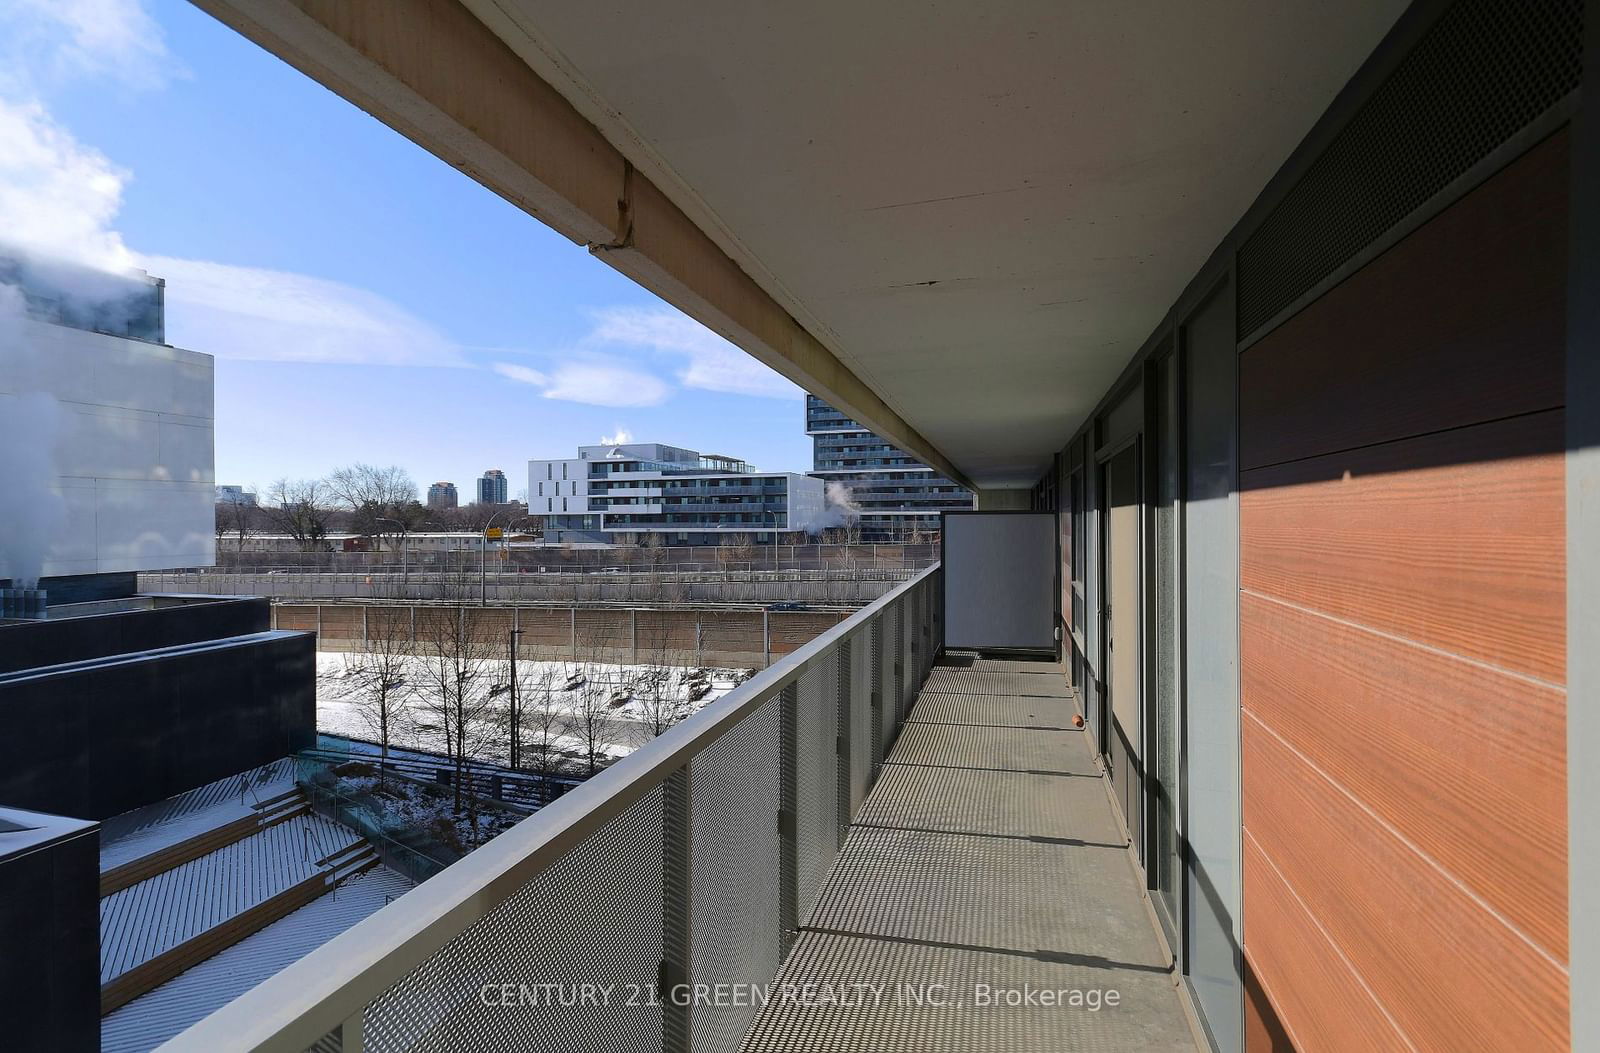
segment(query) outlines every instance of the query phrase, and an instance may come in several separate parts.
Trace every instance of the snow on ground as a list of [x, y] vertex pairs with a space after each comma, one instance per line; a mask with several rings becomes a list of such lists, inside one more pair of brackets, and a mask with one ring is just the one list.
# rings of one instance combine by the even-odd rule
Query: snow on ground
[[102, 871], [118, 866], [223, 825], [232, 820], [255, 814], [253, 805], [294, 789], [294, 763], [286, 758], [205, 785], [167, 799], [120, 814], [102, 822], [100, 865]]
[[299, 883], [325, 871], [320, 859], [362, 841], [359, 833], [316, 813], [296, 816], [99, 899], [101, 983], [106, 983], [152, 958], [235, 917]]
[[[611, 761], [639, 747], [653, 736], [652, 710], [673, 709], [675, 720], [692, 714], [737, 686], [751, 671], [710, 667], [702, 671], [710, 688], [699, 700], [688, 700], [694, 671], [687, 668], [557, 661], [518, 661], [519, 696], [524, 712], [544, 704], [545, 696], [559, 717], [572, 712], [585, 691], [603, 690], [619, 703], [608, 711], [601, 739], [606, 758]], [[378, 733], [361, 701], [366, 697], [361, 676], [353, 672], [365, 656], [359, 653], [317, 653], [317, 730], [331, 734], [375, 741]], [[404, 670], [398, 702], [406, 712], [391, 724], [390, 745], [448, 754], [448, 746], [427, 707], [439, 699], [436, 676], [430, 674], [428, 657], [408, 656], [401, 658]], [[488, 682], [499, 689], [493, 701], [501, 709], [508, 704], [509, 660], [485, 660], [477, 664]], [[486, 740], [474, 753], [474, 759], [499, 763], [508, 762], [506, 735], [485, 729]], [[573, 759], [586, 752], [585, 739], [570, 732], [554, 735], [555, 750]], [[655, 675], [663, 676], [661, 694], [667, 701], [665, 708], [647, 701], [654, 693], [642, 686]], [[579, 676], [585, 683], [568, 690], [565, 686]]]
[[102, 1018], [101, 1047], [104, 1053], [145, 1053], [373, 913], [411, 888], [411, 881], [381, 865], [358, 876]]

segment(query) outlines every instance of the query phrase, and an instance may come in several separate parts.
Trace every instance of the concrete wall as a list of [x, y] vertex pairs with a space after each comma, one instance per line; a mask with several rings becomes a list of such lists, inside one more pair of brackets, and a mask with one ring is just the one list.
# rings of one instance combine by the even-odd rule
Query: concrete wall
[[[15, 411], [12, 400], [39, 392], [55, 398], [53, 450], [47, 428], [37, 434], [45, 455], [53, 458], [53, 491], [63, 502], [42, 570], [46, 576], [203, 566], [214, 563], [213, 366], [209, 355], [25, 319], [21, 324], [22, 352], [0, 356], [0, 415]], [[16, 571], [0, 564], [0, 578]]]
[[[763, 604], [796, 602], [832, 605], [865, 606], [915, 575], [915, 571], [865, 569], [822, 572], [792, 571], [684, 575], [594, 571], [572, 574], [487, 574], [480, 594], [490, 604], [711, 604], [722, 603]], [[262, 595], [285, 599], [326, 600], [430, 600], [480, 597], [476, 576], [392, 573], [210, 573], [174, 572], [142, 576], [140, 585], [148, 591]]]
[[[532, 660], [600, 660], [624, 663], [759, 668], [799, 648], [849, 616], [849, 611], [773, 611], [742, 609], [685, 610], [681, 609], [550, 607], [467, 607], [462, 615], [509, 642], [511, 629], [521, 630], [518, 656]], [[277, 604], [273, 608], [273, 628], [315, 631], [319, 650], [336, 652], [361, 650], [366, 639], [391, 631], [415, 642], [418, 623], [426, 628], [426, 612], [439, 608], [381, 604]]]

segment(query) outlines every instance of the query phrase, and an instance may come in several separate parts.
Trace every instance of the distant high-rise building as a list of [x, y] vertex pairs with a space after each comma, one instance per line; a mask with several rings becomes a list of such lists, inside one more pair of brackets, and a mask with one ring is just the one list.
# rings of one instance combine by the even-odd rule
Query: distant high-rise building
[[427, 492], [427, 505], [431, 508], [454, 508], [458, 506], [459, 500], [457, 487], [453, 482], [445, 481], [438, 481], [430, 485]]
[[508, 500], [508, 484], [506, 475], [499, 469], [489, 469], [477, 480], [477, 502], [481, 504], [505, 504]]
[[890, 444], [817, 397], [808, 394], [806, 404], [806, 431], [814, 440], [814, 466], [809, 475], [847, 488], [848, 493], [830, 492], [830, 501], [846, 497], [866, 539], [889, 539], [916, 531], [939, 530], [941, 511], [973, 508], [973, 493]]
[[237, 505], [247, 507], [255, 507], [257, 503], [257, 496], [254, 492], [248, 491], [238, 485], [222, 484], [215, 487], [215, 499], [217, 504]]

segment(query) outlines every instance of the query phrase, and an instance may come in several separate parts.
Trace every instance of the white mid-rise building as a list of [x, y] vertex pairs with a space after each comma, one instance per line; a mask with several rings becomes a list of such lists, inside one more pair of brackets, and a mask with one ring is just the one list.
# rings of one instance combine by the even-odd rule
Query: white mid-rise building
[[529, 514], [543, 516], [547, 541], [616, 541], [626, 536], [659, 535], [668, 544], [716, 544], [737, 533], [764, 544], [787, 532], [815, 532], [828, 524], [823, 482], [797, 473], [759, 472], [742, 460], [655, 443], [579, 446], [576, 457], [529, 461]]

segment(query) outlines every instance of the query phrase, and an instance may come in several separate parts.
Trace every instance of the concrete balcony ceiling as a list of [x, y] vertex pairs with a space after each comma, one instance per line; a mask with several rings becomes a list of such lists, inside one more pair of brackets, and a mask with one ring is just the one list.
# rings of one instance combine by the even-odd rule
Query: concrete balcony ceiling
[[[937, 466], [983, 488], [1031, 485], [1170, 306], [1406, 6], [1398, 0], [1175, 3], [1024, 0], [1005, 4], [855, 3], [659, 5], [635, 0], [460, 0], [482, 27], [448, 4], [339, 5], [331, 0], [198, 0], [207, 9], [489, 185], [833, 404]], [[516, 89], [521, 100], [552, 87], [576, 115], [528, 102], [526, 148], [501, 142], [491, 158], [472, 143], [516, 131], [501, 105], [512, 55], [490, 61], [485, 25], [542, 84]], [[409, 71], [406, 40], [443, 73]], [[681, 214], [645, 229], [657, 197]], [[707, 261], [712, 244], [738, 269], [724, 273]], [[450, 114], [446, 128], [419, 100]], [[534, 173], [538, 187], [519, 181], [518, 166]]]

